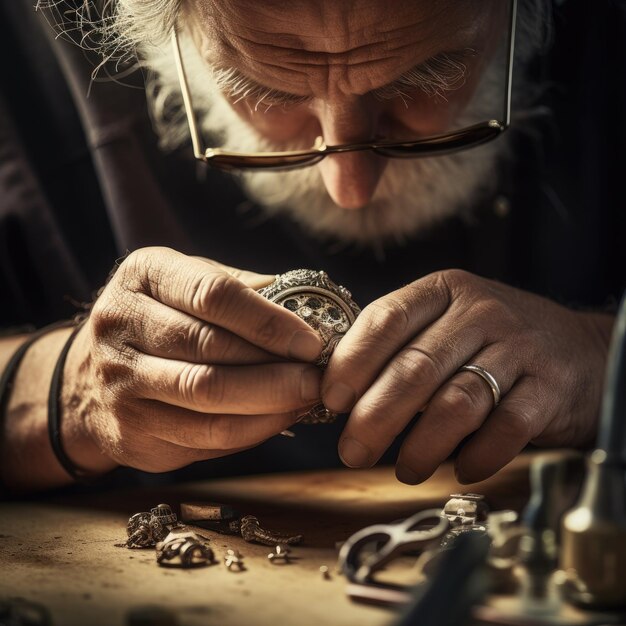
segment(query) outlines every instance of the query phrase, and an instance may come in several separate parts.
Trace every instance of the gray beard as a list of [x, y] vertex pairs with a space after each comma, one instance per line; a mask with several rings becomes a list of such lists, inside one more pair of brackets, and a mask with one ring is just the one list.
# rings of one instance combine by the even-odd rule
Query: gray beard
[[[319, 170], [316, 166], [281, 172], [243, 172], [237, 175], [248, 197], [260, 205], [268, 216], [288, 215], [314, 237], [379, 249], [403, 243], [407, 239], [454, 215], [468, 217], [479, 198], [493, 192], [497, 183], [496, 174], [498, 163], [510, 153], [510, 133], [506, 133], [495, 141], [468, 151], [431, 158], [409, 159], [390, 159], [371, 201], [362, 209], [350, 210], [339, 208], [327, 193]], [[276, 145], [260, 135], [237, 115], [223, 96], [210, 71], [189, 37], [183, 34], [180, 39], [196, 111], [204, 136], [217, 139], [219, 147], [250, 152], [288, 149], [295, 146]], [[153, 75], [147, 87], [155, 125], [163, 147], [172, 148], [190, 141], [171, 51], [152, 48], [142, 51], [146, 66]], [[501, 79], [486, 73], [474, 98], [463, 115], [467, 120], [490, 119], [491, 103], [502, 94]], [[517, 105], [527, 106], [536, 90], [524, 82], [519, 66], [536, 52], [536, 41], [528, 36], [526, 45], [517, 43], [515, 94], [523, 94]], [[524, 118], [531, 118], [526, 110]]]

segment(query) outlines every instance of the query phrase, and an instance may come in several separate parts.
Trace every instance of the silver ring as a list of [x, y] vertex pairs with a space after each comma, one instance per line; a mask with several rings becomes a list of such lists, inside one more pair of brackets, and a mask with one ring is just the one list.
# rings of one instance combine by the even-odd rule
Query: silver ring
[[494, 377], [487, 370], [480, 366], [471, 364], [462, 366], [458, 371], [467, 371], [472, 372], [480, 376], [489, 386], [492, 392], [494, 401], [494, 407], [498, 406], [501, 400], [501, 392], [498, 384]]

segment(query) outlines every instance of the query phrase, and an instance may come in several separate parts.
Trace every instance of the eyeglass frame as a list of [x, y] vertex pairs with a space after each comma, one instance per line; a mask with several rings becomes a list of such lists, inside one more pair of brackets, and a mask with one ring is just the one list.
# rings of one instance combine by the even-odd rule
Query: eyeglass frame
[[[327, 156], [331, 154], [370, 150], [379, 155], [391, 158], [415, 158], [447, 154], [478, 146], [495, 139], [510, 126], [511, 112], [513, 66], [515, 46], [515, 37], [517, 13], [517, 0], [511, 0], [509, 22], [509, 47], [505, 78], [506, 88], [504, 107], [504, 120], [500, 121], [494, 119], [457, 130], [412, 141], [395, 142], [391, 141], [365, 142], [327, 146], [321, 136], [317, 138], [313, 147], [305, 150], [245, 153], [216, 148], [205, 148], [193, 108], [193, 102], [183, 61], [176, 26], [172, 28], [171, 41], [176, 67], [195, 158], [217, 169], [226, 170], [258, 169], [269, 170], [283, 170], [314, 165]], [[303, 162], [277, 164], [269, 162], [291, 158], [301, 157]], [[393, 150], [397, 153], [386, 153]]]

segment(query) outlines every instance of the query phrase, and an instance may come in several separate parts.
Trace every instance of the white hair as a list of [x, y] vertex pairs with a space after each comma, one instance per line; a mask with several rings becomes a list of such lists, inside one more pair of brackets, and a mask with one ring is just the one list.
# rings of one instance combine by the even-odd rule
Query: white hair
[[[268, 214], [287, 213], [314, 235], [380, 248], [389, 243], [398, 243], [453, 214], [468, 215], [478, 196], [494, 189], [497, 161], [509, 154], [510, 132], [498, 140], [465, 153], [412, 160], [390, 160], [370, 204], [360, 210], [345, 210], [335, 206], [326, 191], [318, 167], [281, 172], [242, 173], [240, 177], [247, 194], [263, 206]], [[171, 149], [190, 141], [170, 45], [170, 32], [181, 18], [182, 0], [86, 0], [75, 10], [74, 31], [67, 27], [67, 12], [61, 9], [69, 0], [39, 0], [39, 6], [52, 9], [57, 17], [63, 16], [62, 30], [67, 34], [80, 33], [80, 44], [100, 52], [103, 67], [114, 61], [119, 72], [127, 64], [138, 63], [149, 70], [147, 92], [156, 131], [163, 149]], [[219, 145], [240, 150], [260, 150], [285, 149], [292, 146], [276, 146], [261, 136], [236, 114], [224, 96], [223, 88], [234, 88], [225, 77], [211, 70], [196, 48], [189, 35], [183, 32], [179, 38], [200, 125], [207, 136], [218, 137]], [[519, 0], [515, 66], [514, 110], [523, 111], [527, 120], [538, 91], [524, 79], [523, 72], [531, 58], [547, 45], [550, 37], [550, 4], [548, 0]], [[501, 86], [485, 75], [480, 91], [482, 98], [472, 104], [473, 120], [500, 92]], [[435, 88], [441, 74], [435, 71], [433, 81]]]

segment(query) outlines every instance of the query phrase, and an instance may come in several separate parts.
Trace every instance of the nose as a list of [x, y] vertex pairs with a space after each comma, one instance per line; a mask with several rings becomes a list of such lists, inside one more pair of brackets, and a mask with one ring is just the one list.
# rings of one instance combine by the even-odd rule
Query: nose
[[[359, 209], [368, 204], [375, 192], [387, 164], [385, 160], [369, 150], [336, 154], [331, 154], [321, 161], [319, 166], [325, 186], [334, 203], [345, 209]], [[370, 141], [378, 132], [380, 113], [375, 104], [362, 97], [356, 97], [338, 104], [323, 103], [317, 114], [325, 143], [330, 146], [335, 145]]]

